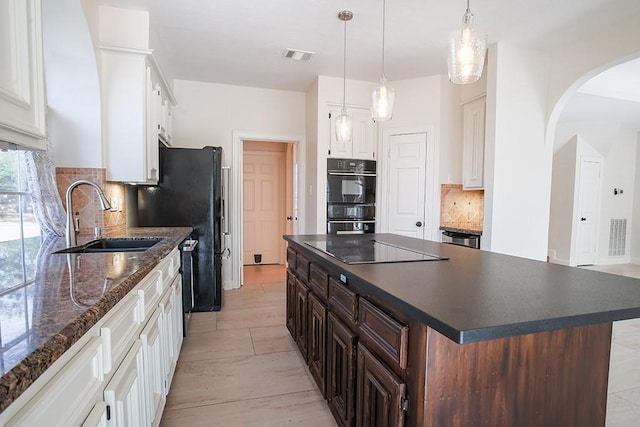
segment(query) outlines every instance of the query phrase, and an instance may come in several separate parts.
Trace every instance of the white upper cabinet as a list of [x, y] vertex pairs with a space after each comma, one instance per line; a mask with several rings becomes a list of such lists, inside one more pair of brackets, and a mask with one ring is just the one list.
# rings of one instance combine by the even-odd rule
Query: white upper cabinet
[[102, 65], [103, 124], [107, 171], [107, 180], [125, 182], [149, 184], [157, 184], [159, 175], [159, 162], [158, 152], [160, 140], [169, 146], [171, 142], [170, 110], [175, 104], [175, 99], [153, 55], [151, 50], [128, 48], [105, 44], [101, 45]]
[[349, 158], [356, 159], [375, 160], [376, 156], [376, 141], [375, 124], [371, 117], [370, 109], [350, 107], [346, 110], [352, 117], [352, 123], [353, 129], [352, 140], [345, 143], [338, 142], [336, 138], [335, 129], [335, 120], [341, 113], [341, 108], [334, 107], [330, 109], [329, 119], [330, 125], [330, 144], [328, 156], [334, 158]]
[[485, 127], [485, 112], [486, 98], [482, 97], [463, 105], [463, 166], [462, 170], [463, 180], [463, 189], [483, 189], [484, 163]]
[[45, 102], [43, 68], [42, 39], [41, 6], [40, 0], [0, 0], [0, 141], [14, 143], [24, 147], [41, 149], [45, 149]]

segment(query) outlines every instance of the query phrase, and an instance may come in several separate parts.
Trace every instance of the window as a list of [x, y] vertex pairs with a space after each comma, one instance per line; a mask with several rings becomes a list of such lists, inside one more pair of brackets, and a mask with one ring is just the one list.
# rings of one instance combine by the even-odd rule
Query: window
[[20, 343], [24, 344], [32, 328], [33, 299], [34, 295], [37, 255], [41, 245], [40, 228], [33, 211], [32, 200], [27, 183], [25, 168], [24, 152], [13, 150], [2, 150], [0, 154], [0, 354], [5, 353], [14, 345]]

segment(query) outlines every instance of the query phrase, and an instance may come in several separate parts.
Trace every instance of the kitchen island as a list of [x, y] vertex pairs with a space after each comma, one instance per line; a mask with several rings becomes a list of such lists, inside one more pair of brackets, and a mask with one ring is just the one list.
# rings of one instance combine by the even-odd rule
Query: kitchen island
[[[388, 234], [352, 236], [301, 235], [284, 237], [288, 241], [287, 306], [287, 325], [339, 425], [448, 426], [484, 425], [489, 426], [604, 426], [605, 420], [612, 321], [640, 317], [640, 280]], [[431, 260], [373, 263], [357, 257], [363, 252], [363, 242], [373, 241], [406, 251], [429, 255]]]
[[[3, 336], [15, 337], [0, 354], [0, 425], [20, 423], [12, 418], [20, 408], [27, 415], [41, 395], [54, 398], [56, 393], [47, 389], [62, 390], [73, 376], [83, 378], [79, 368], [88, 365], [91, 379], [96, 379], [95, 386], [86, 380], [84, 386], [92, 386], [73, 399], [85, 399], [92, 405], [90, 392], [95, 392], [100, 400], [101, 392], [128, 350], [128, 333], [138, 333], [151, 316], [152, 304], [181, 292], [178, 274], [179, 258], [177, 247], [191, 232], [191, 227], [126, 228], [107, 236], [134, 240], [154, 238], [160, 241], [145, 251], [134, 252], [77, 253], [67, 254], [54, 252], [65, 248], [64, 237], [44, 240], [35, 263], [36, 279], [23, 303], [29, 309], [21, 312], [14, 308], [0, 310], [0, 322], [3, 328]], [[167, 327], [181, 323], [181, 304], [175, 312], [175, 321], [166, 318]], [[128, 317], [118, 318], [113, 311], [123, 305]], [[84, 364], [81, 356], [94, 350], [92, 359]], [[70, 410], [56, 408], [56, 416]], [[49, 425], [56, 425], [55, 417], [49, 416]], [[64, 376], [65, 369], [75, 373], [70, 376]], [[76, 402], [66, 401], [68, 407]], [[82, 417], [82, 408], [76, 408]], [[85, 235], [80, 241], [88, 240]], [[77, 360], [76, 366], [70, 365]]]

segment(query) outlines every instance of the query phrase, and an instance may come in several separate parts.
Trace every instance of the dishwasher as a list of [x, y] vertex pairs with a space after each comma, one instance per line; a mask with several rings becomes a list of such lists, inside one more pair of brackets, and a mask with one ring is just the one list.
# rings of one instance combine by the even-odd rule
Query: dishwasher
[[442, 242], [445, 243], [468, 247], [476, 249], [480, 249], [480, 236], [472, 234], [458, 232], [448, 231], [442, 231]]
[[191, 313], [195, 304], [194, 285], [195, 287], [194, 279], [193, 260], [198, 240], [188, 239], [181, 244], [181, 265], [180, 272], [182, 277], [183, 313], [183, 336], [186, 337], [188, 320], [190, 319]]

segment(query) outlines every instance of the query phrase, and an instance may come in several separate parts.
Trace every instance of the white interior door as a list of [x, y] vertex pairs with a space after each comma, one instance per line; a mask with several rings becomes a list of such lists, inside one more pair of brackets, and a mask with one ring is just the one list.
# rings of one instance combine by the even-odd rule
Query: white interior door
[[387, 224], [390, 233], [425, 239], [425, 233], [426, 160], [427, 138], [426, 133], [419, 133], [392, 135], [389, 137], [388, 158], [388, 215]]
[[578, 192], [578, 199], [577, 226], [576, 245], [577, 243], [577, 265], [589, 265], [594, 264], [596, 259], [597, 239], [597, 232], [599, 201], [601, 170], [602, 165], [600, 160], [592, 159], [582, 159], [580, 166], [580, 174]]
[[251, 265], [256, 264], [254, 255], [261, 255], [261, 264], [275, 264], [279, 262], [279, 249], [284, 231], [282, 224], [284, 203], [284, 196], [281, 190], [284, 184], [285, 153], [279, 152], [255, 152], [245, 151], [243, 163], [243, 265]]

